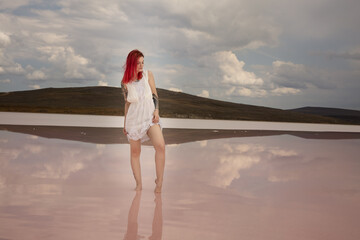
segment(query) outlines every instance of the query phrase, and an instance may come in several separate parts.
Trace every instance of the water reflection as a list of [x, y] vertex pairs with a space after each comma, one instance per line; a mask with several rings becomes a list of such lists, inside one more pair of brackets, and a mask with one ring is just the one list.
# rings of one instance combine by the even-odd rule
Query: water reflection
[[[138, 218], [140, 206], [141, 197], [142, 193], [141, 191], [137, 191], [132, 202], [131, 206], [129, 210], [128, 218], [127, 229], [124, 239], [125, 240], [135, 240], [140, 238], [144, 238], [142, 236], [138, 235]], [[162, 217], [162, 201], [160, 192], [155, 194], [155, 206], [154, 215], [152, 223], [152, 233], [150, 237], [148, 238], [151, 240], [160, 240], [162, 237], [163, 218]]]
[[242, 235], [252, 239], [318, 239], [325, 235], [329, 239], [359, 239], [360, 230], [355, 226], [360, 212], [360, 164], [358, 160], [360, 139], [308, 139], [284, 135], [221, 138], [182, 143], [175, 143], [167, 145], [167, 160], [163, 193], [154, 197], [153, 190], [155, 172], [153, 159], [154, 149], [144, 146], [141, 159], [144, 189], [140, 195], [132, 191], [134, 183], [129, 160], [129, 146], [125, 144], [88, 143], [79, 141], [43, 137], [0, 130], [0, 226], [0, 239], [132, 239], [148, 237], [152, 239], [177, 239], [179, 235], [184, 239], [232, 239]]
[[125, 240], [135, 240], [142, 236], [139, 236], [138, 233], [138, 218], [140, 205], [141, 197], [141, 193], [140, 191], [136, 191], [136, 193], [131, 205], [128, 216], [128, 220], [127, 229], [124, 239]]
[[[190, 142], [201, 141], [206, 147], [206, 141], [212, 139], [217, 139], [239, 137], [271, 136], [286, 135], [290, 135], [308, 139], [360, 139], [360, 132], [344, 132], [340, 133], [332, 132], [310, 132], [288, 131], [272, 131], [268, 130], [264, 131], [260, 130], [217, 130], [195, 129], [171, 129], [167, 128], [162, 130], [167, 144], [180, 144]], [[100, 144], [127, 144], [128, 142], [123, 133], [122, 128], [106, 128], [84, 127], [73, 127], [51, 126], [38, 126], [16, 125], [0, 125], [0, 130], [29, 134], [33, 137], [41, 136], [41, 137], [62, 139], [76, 141]], [[149, 142], [144, 144], [150, 144]]]

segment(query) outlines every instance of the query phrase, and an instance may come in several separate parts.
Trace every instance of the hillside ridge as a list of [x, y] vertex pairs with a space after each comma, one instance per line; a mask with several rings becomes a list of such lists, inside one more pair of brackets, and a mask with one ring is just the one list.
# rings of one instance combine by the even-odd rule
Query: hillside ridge
[[[175, 92], [159, 88], [157, 89], [160, 100], [160, 117], [177, 118], [208, 119], [239, 120], [264, 121], [289, 122], [322, 123], [341, 124], [360, 124], [360, 118], [358, 122], [354, 121], [355, 114], [343, 118], [318, 114], [317, 111], [307, 112], [303, 109], [284, 110], [274, 108], [229, 102], [201, 97], [181, 92]], [[101, 86], [88, 86], [86, 87], [50, 88], [0, 93], [0, 111], [31, 112], [54, 113], [83, 114], [112, 115], [124, 115], [124, 100], [121, 89], [117, 87]]]

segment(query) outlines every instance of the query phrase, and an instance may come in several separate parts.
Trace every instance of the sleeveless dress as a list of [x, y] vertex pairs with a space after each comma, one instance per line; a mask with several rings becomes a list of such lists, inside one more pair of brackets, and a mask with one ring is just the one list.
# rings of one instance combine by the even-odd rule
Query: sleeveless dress
[[143, 71], [143, 75], [142, 79], [126, 84], [128, 92], [127, 101], [131, 103], [128, 109], [126, 117], [125, 128], [128, 134], [127, 135], [128, 141], [133, 140], [139, 140], [139, 139], [143, 142], [149, 140], [147, 132], [151, 126], [157, 124], [161, 127], [160, 119], [158, 123], [152, 123], [153, 115], [155, 108], [154, 103], [152, 97], [152, 92], [150, 86], [148, 82], [148, 71]]

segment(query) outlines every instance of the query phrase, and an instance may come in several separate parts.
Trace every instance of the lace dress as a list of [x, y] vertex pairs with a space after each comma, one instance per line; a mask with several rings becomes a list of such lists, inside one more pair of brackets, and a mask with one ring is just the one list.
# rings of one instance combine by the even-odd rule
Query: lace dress
[[127, 89], [128, 93], [127, 101], [131, 103], [128, 109], [126, 117], [125, 128], [128, 134], [127, 135], [128, 140], [139, 140], [139, 139], [143, 142], [149, 140], [147, 133], [148, 130], [152, 125], [159, 124], [161, 128], [160, 120], [158, 123], [153, 123], [152, 121], [155, 108], [149, 83], [148, 82], [148, 72], [144, 70], [142, 79], [126, 84]]

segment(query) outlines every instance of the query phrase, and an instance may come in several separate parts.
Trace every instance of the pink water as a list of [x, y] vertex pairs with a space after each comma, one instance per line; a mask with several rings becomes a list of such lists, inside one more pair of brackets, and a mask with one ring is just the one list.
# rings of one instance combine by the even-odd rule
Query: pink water
[[138, 195], [132, 189], [135, 185], [129, 164], [129, 146], [125, 144], [96, 144], [56, 139], [49, 139], [27, 134], [0, 131], [0, 239], [227, 239], [360, 239], [360, 230], [357, 222], [360, 215], [360, 139], [343, 140], [305, 139], [288, 135], [207, 140], [167, 146], [167, 157], [163, 192], [160, 196], [153, 193], [155, 172], [152, 147], [143, 147], [141, 160], [144, 190]]

